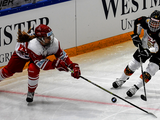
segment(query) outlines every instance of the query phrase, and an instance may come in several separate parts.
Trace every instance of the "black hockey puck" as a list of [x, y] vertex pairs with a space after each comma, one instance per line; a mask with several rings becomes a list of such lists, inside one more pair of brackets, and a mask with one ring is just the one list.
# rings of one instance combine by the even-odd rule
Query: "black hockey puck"
[[114, 104], [117, 100], [114, 96], [111, 100]]

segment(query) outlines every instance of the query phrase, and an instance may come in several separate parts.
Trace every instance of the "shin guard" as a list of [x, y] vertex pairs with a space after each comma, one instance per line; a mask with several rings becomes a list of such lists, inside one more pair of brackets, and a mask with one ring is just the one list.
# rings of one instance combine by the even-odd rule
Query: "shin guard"
[[28, 69], [28, 91], [30, 92], [34, 92], [38, 85], [39, 75], [40, 70], [34, 63], [30, 63]]

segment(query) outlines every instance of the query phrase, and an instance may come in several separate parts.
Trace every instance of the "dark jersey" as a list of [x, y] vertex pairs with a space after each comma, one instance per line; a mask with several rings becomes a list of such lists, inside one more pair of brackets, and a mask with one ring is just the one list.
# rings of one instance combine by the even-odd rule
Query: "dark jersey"
[[156, 57], [160, 58], [160, 52], [159, 48], [160, 44], [160, 30], [159, 30], [155, 32], [153, 32], [149, 29], [148, 24], [150, 19], [149, 18], [149, 17], [142, 16], [142, 17], [136, 19], [134, 23], [134, 33], [139, 34], [140, 34], [139, 31], [139, 29], [143, 28], [142, 29], [144, 30], [144, 34], [142, 40], [142, 46], [145, 48], [149, 49], [153, 56], [154, 55]]
[[157, 42], [160, 41], [159, 38], [160, 40], [160, 28], [158, 31], [154, 32], [151, 31], [148, 26], [149, 18], [150, 17], [147, 17], [143, 16], [135, 20], [134, 25], [134, 33], [137, 33], [137, 25], [140, 24], [140, 25], [143, 29], [147, 30], [148, 35], [157, 41]]

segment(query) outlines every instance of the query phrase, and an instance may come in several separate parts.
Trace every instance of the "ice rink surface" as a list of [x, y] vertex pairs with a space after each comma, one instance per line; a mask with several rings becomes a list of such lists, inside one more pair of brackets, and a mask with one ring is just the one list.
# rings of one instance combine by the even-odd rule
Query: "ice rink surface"
[[[112, 95], [103, 90], [80, 78], [78, 80], [71, 77], [69, 72], [60, 72], [57, 70], [41, 71], [40, 76], [38, 88], [37, 88], [33, 103], [29, 104], [25, 101], [26, 97], [27, 89], [27, 70], [24, 70], [23, 73], [16, 74], [12, 77], [5, 80], [0, 83], [0, 120], [156, 120], [160, 119], [160, 74], [159, 70], [156, 74], [146, 86], [147, 96], [147, 101], [143, 101], [140, 97], [141, 94], [144, 94], [143, 88], [140, 89], [133, 98], [125, 99], [126, 95], [126, 91], [135, 83], [141, 74], [141, 70], [139, 69], [130, 77], [129, 81], [126, 82], [121, 89], [116, 90], [111, 88], [112, 86], [112, 82], [116, 80], [116, 78], [120, 77], [124, 69], [129, 62], [132, 58], [132, 54], [137, 49], [133, 45], [131, 40], [127, 42], [123, 43], [102, 49], [80, 55], [70, 58], [74, 62], [79, 63], [81, 70], [82, 76], [97, 84], [130, 102], [149, 112], [153, 113], [159, 118], [156, 118], [118, 98], [116, 103], [111, 102]], [[147, 63], [143, 64], [143, 70], [147, 66], [148, 60]]]

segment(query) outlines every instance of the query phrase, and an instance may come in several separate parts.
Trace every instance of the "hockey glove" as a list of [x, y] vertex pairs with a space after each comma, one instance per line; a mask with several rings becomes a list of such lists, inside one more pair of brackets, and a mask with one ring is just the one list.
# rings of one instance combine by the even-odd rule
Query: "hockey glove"
[[65, 62], [58, 58], [53, 62], [53, 63], [58, 70], [60, 71], [64, 71], [68, 72], [69, 71], [65, 63]]
[[151, 57], [151, 53], [148, 49], [144, 49], [140, 44], [139, 46], [139, 51], [140, 57], [144, 57], [149, 58]]
[[74, 71], [71, 73], [71, 76], [78, 79], [80, 77], [81, 73], [79, 66], [77, 63], [71, 63], [73, 64], [69, 65], [69, 68], [72, 70]]
[[137, 45], [142, 45], [142, 43], [141, 39], [140, 39], [138, 34], [132, 34], [131, 36], [133, 43], [137, 48], [139, 46]]

